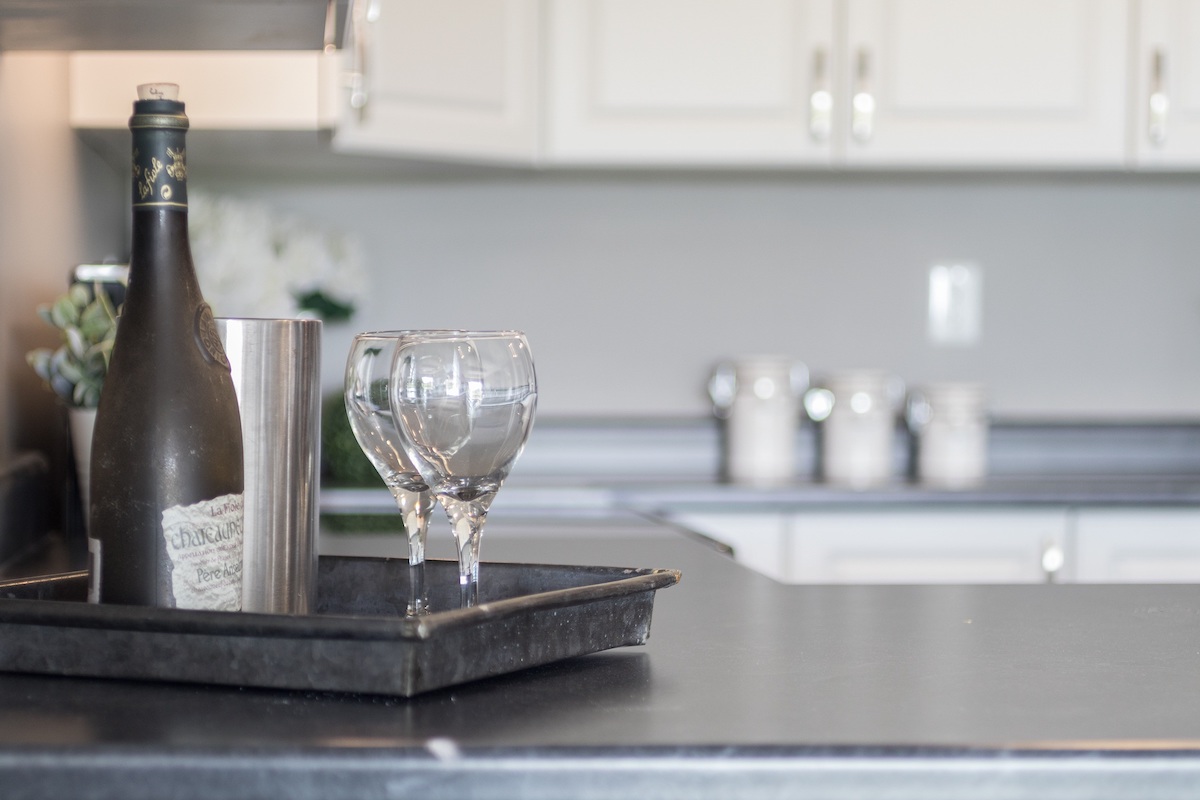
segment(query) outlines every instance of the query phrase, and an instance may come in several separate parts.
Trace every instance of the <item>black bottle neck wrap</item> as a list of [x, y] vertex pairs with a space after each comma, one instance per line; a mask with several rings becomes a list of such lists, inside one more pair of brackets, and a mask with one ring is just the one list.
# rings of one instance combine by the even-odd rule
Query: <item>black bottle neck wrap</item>
[[133, 115], [129, 122], [133, 142], [132, 203], [134, 209], [150, 207], [186, 211], [187, 207], [185, 134], [189, 126], [182, 102], [167, 100], [145, 100], [135, 102]]

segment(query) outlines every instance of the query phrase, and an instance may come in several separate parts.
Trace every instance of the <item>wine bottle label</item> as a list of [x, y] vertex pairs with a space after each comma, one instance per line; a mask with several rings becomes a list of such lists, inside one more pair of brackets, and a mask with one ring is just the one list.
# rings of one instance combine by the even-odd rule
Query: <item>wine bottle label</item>
[[162, 514], [162, 530], [169, 567], [171, 589], [176, 607], [181, 608], [237, 611], [241, 609], [243, 536], [244, 515], [242, 494], [231, 494], [185, 506], [176, 506], [165, 509]]

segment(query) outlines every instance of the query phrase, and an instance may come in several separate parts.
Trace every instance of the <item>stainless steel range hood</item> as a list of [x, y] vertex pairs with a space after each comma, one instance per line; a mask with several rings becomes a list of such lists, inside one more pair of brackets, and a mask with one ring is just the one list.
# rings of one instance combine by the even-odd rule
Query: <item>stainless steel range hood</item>
[[0, 52], [28, 50], [295, 50], [320, 49], [328, 44], [340, 43], [349, 0], [0, 0]]

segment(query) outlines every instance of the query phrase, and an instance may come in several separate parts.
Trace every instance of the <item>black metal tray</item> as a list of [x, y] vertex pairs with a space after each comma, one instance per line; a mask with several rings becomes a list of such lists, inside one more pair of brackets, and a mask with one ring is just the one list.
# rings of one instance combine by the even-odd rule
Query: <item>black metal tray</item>
[[85, 572], [75, 572], [0, 583], [0, 671], [406, 696], [619, 646], [643, 644], [648, 638], [655, 590], [677, 584], [681, 573], [673, 570], [487, 563], [478, 606], [458, 609], [457, 565], [450, 561], [428, 560], [426, 577], [433, 613], [417, 618], [405, 618], [409, 580], [406, 559], [320, 557], [316, 614], [293, 616], [87, 604]]

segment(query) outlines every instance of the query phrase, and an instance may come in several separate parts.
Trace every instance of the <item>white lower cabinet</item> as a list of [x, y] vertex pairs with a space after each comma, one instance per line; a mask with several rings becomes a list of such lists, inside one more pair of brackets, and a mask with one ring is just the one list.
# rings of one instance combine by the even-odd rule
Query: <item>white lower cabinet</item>
[[1158, 507], [1160, 508], [1096, 509], [1084, 508], [1078, 511], [1074, 524], [1074, 581], [1093, 583], [1200, 583], [1200, 509]]
[[675, 523], [730, 547], [736, 560], [749, 568], [780, 581], [788, 581], [787, 537], [789, 516], [782, 513], [717, 513], [700, 512], [672, 514], [668, 518]]
[[923, 584], [946, 583], [1200, 583], [1200, 508], [1068, 506], [1055, 507], [1013, 507], [865, 509], [824, 509], [773, 513], [738, 512], [674, 514], [671, 520], [731, 547], [738, 562], [779, 581], [793, 583]]
[[1066, 509], [988, 509], [980, 510], [892, 509], [873, 511], [827, 510], [772, 514], [740, 513], [698, 513], [674, 515], [672, 520], [730, 546], [738, 562], [778, 580], [793, 583], [1023, 583], [1048, 581], [1063, 563], [1068, 514]]
[[1067, 512], [1058, 510], [990, 509], [986, 510], [924, 510], [820, 511], [797, 513], [790, 518], [788, 565], [788, 581], [798, 583], [1031, 583], [1047, 581], [1062, 562]]

